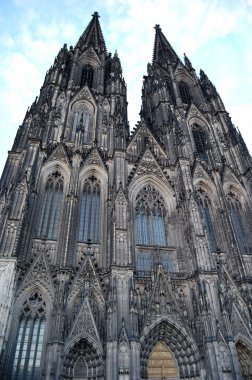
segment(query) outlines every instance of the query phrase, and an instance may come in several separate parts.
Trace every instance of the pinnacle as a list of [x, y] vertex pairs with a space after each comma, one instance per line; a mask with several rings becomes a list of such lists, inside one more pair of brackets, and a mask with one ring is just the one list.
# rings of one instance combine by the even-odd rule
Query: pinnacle
[[92, 16], [92, 18], [87, 27], [81, 36], [76, 46], [77, 47], [81, 48], [83, 50], [88, 47], [91, 46], [99, 53], [103, 52], [107, 52], [105, 43], [103, 35], [99, 21], [99, 17], [100, 17], [97, 11], [95, 11]]
[[154, 28], [156, 30], [155, 37], [154, 47], [153, 56], [153, 62], [156, 61], [162, 63], [166, 62], [169, 63], [175, 64], [177, 63], [179, 59], [174, 50], [162, 32], [162, 30], [159, 24], [156, 24]]

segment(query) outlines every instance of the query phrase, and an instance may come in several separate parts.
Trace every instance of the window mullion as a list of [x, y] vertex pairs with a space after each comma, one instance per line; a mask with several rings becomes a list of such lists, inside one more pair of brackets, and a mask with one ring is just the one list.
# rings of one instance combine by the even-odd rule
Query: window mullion
[[93, 186], [90, 193], [90, 206], [89, 210], [88, 225], [88, 239], [91, 239], [91, 232], [92, 228], [91, 226], [92, 220], [92, 216], [93, 194]]
[[31, 379], [33, 379], [34, 374], [34, 370], [36, 361], [38, 346], [39, 339], [40, 335], [41, 321], [41, 319], [39, 319], [39, 324], [37, 334], [35, 347], [34, 354], [33, 363], [32, 370], [32, 374]]
[[97, 240], [97, 232], [96, 234], [97, 228], [97, 216], [98, 200], [98, 196], [97, 187], [95, 190], [94, 196], [95, 195], [94, 212], [94, 221], [93, 238], [93, 242], [96, 242]]
[[52, 238], [57, 239], [58, 235], [59, 227], [59, 222], [62, 205], [62, 198], [63, 192], [61, 188], [59, 186], [59, 188], [55, 193], [55, 202], [54, 200], [55, 205], [54, 212], [52, 215]]
[[51, 217], [53, 204], [55, 196], [54, 198], [55, 187], [53, 183], [52, 190], [52, 192], [51, 192], [49, 200], [47, 210], [48, 208], [48, 213], [44, 225], [45, 223], [44, 229], [43, 229], [45, 233], [42, 235], [44, 235], [48, 238], [49, 238], [50, 224]]
[[31, 325], [30, 328], [28, 340], [27, 344], [27, 348], [26, 352], [24, 368], [23, 375], [23, 380], [26, 380], [27, 378], [27, 372], [29, 360], [30, 354], [30, 350], [33, 333], [34, 325], [34, 319], [32, 319], [30, 318]]
[[88, 217], [90, 201], [90, 193], [89, 189], [87, 190], [85, 190], [84, 195], [85, 193], [85, 198], [84, 211], [83, 216], [84, 220], [83, 227], [83, 236], [82, 240], [85, 241], [89, 240], [88, 239], [88, 225], [89, 221]]
[[[18, 333], [19, 335], [19, 328], [20, 330], [22, 320], [24, 320], [24, 324], [22, 336], [21, 338], [19, 352], [15, 373], [13, 373], [14, 377], [12, 378], [16, 380], [19, 372], [20, 370], [20, 365], [22, 354], [24, 342], [25, 333], [27, 324], [27, 319], [25, 318], [21, 318], [19, 322], [19, 326]], [[16, 349], [15, 348], [14, 357], [14, 361], [15, 359]], [[18, 340], [18, 335], [17, 338]]]

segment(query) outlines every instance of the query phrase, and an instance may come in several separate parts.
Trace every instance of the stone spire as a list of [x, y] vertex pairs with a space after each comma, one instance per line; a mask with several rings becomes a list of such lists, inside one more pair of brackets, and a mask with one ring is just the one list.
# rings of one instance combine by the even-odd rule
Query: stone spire
[[177, 55], [172, 47], [162, 32], [162, 31], [159, 25], [156, 25], [155, 28], [156, 32], [155, 37], [154, 47], [153, 56], [153, 63], [156, 62], [161, 62], [159, 63], [167, 62], [172, 64], [176, 64], [179, 60], [178, 56]]
[[89, 46], [92, 45], [95, 50], [99, 53], [104, 52], [106, 53], [107, 51], [101, 28], [99, 21], [99, 16], [98, 12], [93, 12], [95, 13], [91, 16], [93, 17], [92, 19], [83, 33], [80, 38], [76, 46], [83, 50]]

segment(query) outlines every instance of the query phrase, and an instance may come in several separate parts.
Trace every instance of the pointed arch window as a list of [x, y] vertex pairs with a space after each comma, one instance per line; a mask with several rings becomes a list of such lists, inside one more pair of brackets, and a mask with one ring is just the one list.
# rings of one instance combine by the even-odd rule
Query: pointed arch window
[[82, 143], [84, 144], [88, 144], [90, 140], [90, 132], [91, 120], [92, 118], [90, 112], [86, 110], [82, 111], [75, 112], [72, 130], [71, 140], [75, 142], [76, 132], [78, 131], [82, 131], [83, 135], [83, 139]]
[[191, 97], [188, 85], [184, 82], [180, 82], [179, 85], [179, 89], [181, 97], [183, 103], [188, 104], [192, 103], [191, 102]]
[[81, 79], [81, 85], [85, 85], [86, 83], [91, 89], [92, 87], [94, 71], [91, 65], [87, 65], [83, 67]]
[[214, 227], [212, 215], [212, 207], [211, 203], [209, 199], [206, 195], [204, 191], [200, 188], [198, 191], [199, 199], [199, 203], [200, 211], [203, 222], [205, 229], [209, 245], [209, 247], [212, 252], [216, 252], [217, 248], [217, 242]]
[[156, 191], [154, 187], [148, 185], [143, 188], [138, 195], [136, 199], [135, 226], [135, 234], [136, 244], [145, 245], [154, 245], [163, 246], [167, 245], [167, 242], [165, 228], [165, 218], [166, 212], [163, 199], [160, 194]]
[[40, 292], [35, 291], [28, 297], [24, 303], [19, 321], [17, 334], [10, 372], [11, 374], [10, 379], [15, 380], [23, 379], [30, 380], [40, 380], [40, 371], [46, 324], [46, 305]]
[[100, 184], [96, 177], [92, 176], [86, 181], [84, 185], [83, 190], [81, 197], [80, 213], [79, 228], [79, 233], [78, 240], [81, 242], [86, 242], [90, 241], [94, 243], [99, 243], [100, 210]]
[[45, 237], [51, 240], [56, 240], [58, 236], [60, 220], [61, 211], [62, 207], [63, 193], [64, 181], [62, 175], [57, 171], [49, 176], [47, 180], [43, 197], [42, 205], [39, 218], [38, 231], [38, 237]]
[[238, 243], [239, 246], [243, 254], [251, 254], [252, 252], [252, 245], [242, 216], [243, 214], [242, 207], [238, 199], [232, 191], [230, 191], [228, 195], [228, 199], [229, 209], [230, 215], [234, 230]]
[[200, 126], [196, 124], [194, 124], [192, 130], [196, 151], [198, 157], [204, 160], [208, 159], [207, 158], [206, 150], [207, 146], [207, 138], [205, 130]]

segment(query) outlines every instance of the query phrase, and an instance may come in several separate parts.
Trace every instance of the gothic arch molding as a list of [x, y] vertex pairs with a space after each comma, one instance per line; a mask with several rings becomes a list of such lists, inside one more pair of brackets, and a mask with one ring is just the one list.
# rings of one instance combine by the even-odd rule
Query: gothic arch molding
[[178, 82], [183, 81], [190, 86], [195, 85], [195, 81], [193, 79], [183, 67], [178, 63], [178, 64], [175, 71], [174, 76], [176, 81]]
[[199, 109], [194, 103], [192, 103], [189, 108], [186, 114], [186, 123], [189, 128], [189, 130], [191, 129], [193, 124], [198, 124], [202, 127], [206, 129], [208, 131], [210, 130], [210, 126], [209, 123], [205, 117]]
[[106, 188], [106, 184], [108, 177], [108, 176], [105, 170], [99, 166], [94, 164], [90, 164], [87, 166], [83, 166], [80, 171], [79, 178], [79, 185], [82, 190], [85, 180], [92, 176], [96, 176], [99, 181], [100, 181], [101, 185], [102, 191], [105, 192], [107, 187]]
[[218, 201], [217, 192], [217, 190], [214, 184], [208, 180], [208, 181], [204, 179], [200, 178], [196, 178], [193, 183], [195, 190], [202, 188], [206, 193], [210, 200], [216, 205]]
[[141, 344], [140, 357], [141, 373], [142, 379], [148, 379], [147, 367], [149, 358], [153, 349], [158, 342], [163, 342], [171, 351], [175, 357], [181, 379], [190, 377], [190, 379], [197, 379], [199, 375], [199, 355], [196, 344], [184, 328], [166, 318], [163, 318], [149, 327], [148, 328], [140, 340]]
[[[194, 109], [190, 108], [190, 109], [187, 116], [187, 124], [189, 128], [190, 132], [191, 130], [193, 125], [196, 124], [197, 124], [208, 132], [209, 132], [209, 125], [204, 117], [196, 107], [194, 105]], [[196, 111], [198, 113], [195, 115]]]
[[92, 374], [95, 378], [99, 378], [103, 376], [104, 372], [103, 363], [103, 351], [101, 345], [97, 344], [91, 337], [84, 333], [76, 336], [76, 337], [66, 344], [62, 360], [63, 366], [63, 379], [73, 378], [74, 374], [74, 369], [76, 364], [81, 357], [85, 360], [87, 367], [87, 373], [90, 377]]
[[83, 339], [87, 340], [93, 347], [99, 355], [103, 356], [103, 351], [101, 343], [96, 341], [93, 337], [84, 331], [85, 332], [81, 332], [78, 334], [73, 336], [66, 344], [64, 348], [64, 355], [68, 355], [71, 350], [76, 344], [77, 343]]
[[242, 186], [236, 183], [229, 181], [228, 181], [223, 184], [223, 189], [226, 195], [230, 192], [234, 193], [238, 198], [243, 208], [245, 206], [247, 198], [247, 195], [245, 191], [242, 187]]
[[83, 52], [79, 58], [78, 61], [79, 66], [87, 65], [91, 65], [94, 68], [98, 68], [101, 66], [101, 62], [98, 56], [95, 51], [92, 47], [90, 47]]
[[252, 342], [246, 337], [241, 334], [238, 334], [235, 339], [235, 344], [239, 361], [240, 367], [242, 374], [244, 380], [250, 380], [252, 377]]
[[45, 185], [47, 180], [48, 176], [54, 172], [58, 171], [62, 176], [64, 179], [64, 190], [66, 190], [66, 184], [68, 184], [70, 180], [70, 174], [71, 176], [70, 170], [67, 164], [60, 161], [55, 160], [50, 162], [50, 161], [45, 163], [41, 170], [40, 177], [40, 187], [44, 188]]
[[29, 295], [31, 293], [37, 291], [41, 292], [45, 298], [46, 304], [51, 306], [48, 310], [49, 313], [52, 308], [54, 296], [54, 289], [51, 289], [48, 283], [48, 286], [44, 283], [37, 279], [34, 282], [30, 283], [25, 286], [21, 285], [17, 292], [16, 297], [15, 307], [20, 307], [24, 301]]
[[164, 199], [166, 206], [167, 210], [169, 214], [175, 210], [176, 204], [175, 194], [168, 184], [166, 184], [156, 176], [151, 174], [147, 174], [149, 175], [143, 175], [138, 178], [130, 185], [129, 190], [129, 200], [130, 202], [133, 206], [134, 207], [137, 195], [143, 188], [144, 186], [148, 185], [148, 184], [153, 186], [160, 194]]
[[[92, 108], [91, 109], [94, 114], [94, 116], [96, 116], [97, 110], [96, 102], [95, 99], [89, 89], [85, 84], [84, 87], [75, 95], [74, 96], [70, 102], [69, 107], [69, 112], [72, 112], [74, 108], [78, 108], [78, 107], [83, 105], [85, 103], [88, 108]], [[69, 119], [69, 114], [68, 116], [68, 121]], [[96, 119], [96, 117], [93, 118]]]
[[70, 106], [70, 111], [73, 111], [76, 107], [76, 109], [80, 107], [84, 106], [88, 107], [89, 110], [95, 114], [96, 108], [95, 104], [94, 103], [91, 99], [80, 98], [79, 100], [78, 98], [72, 102]]

